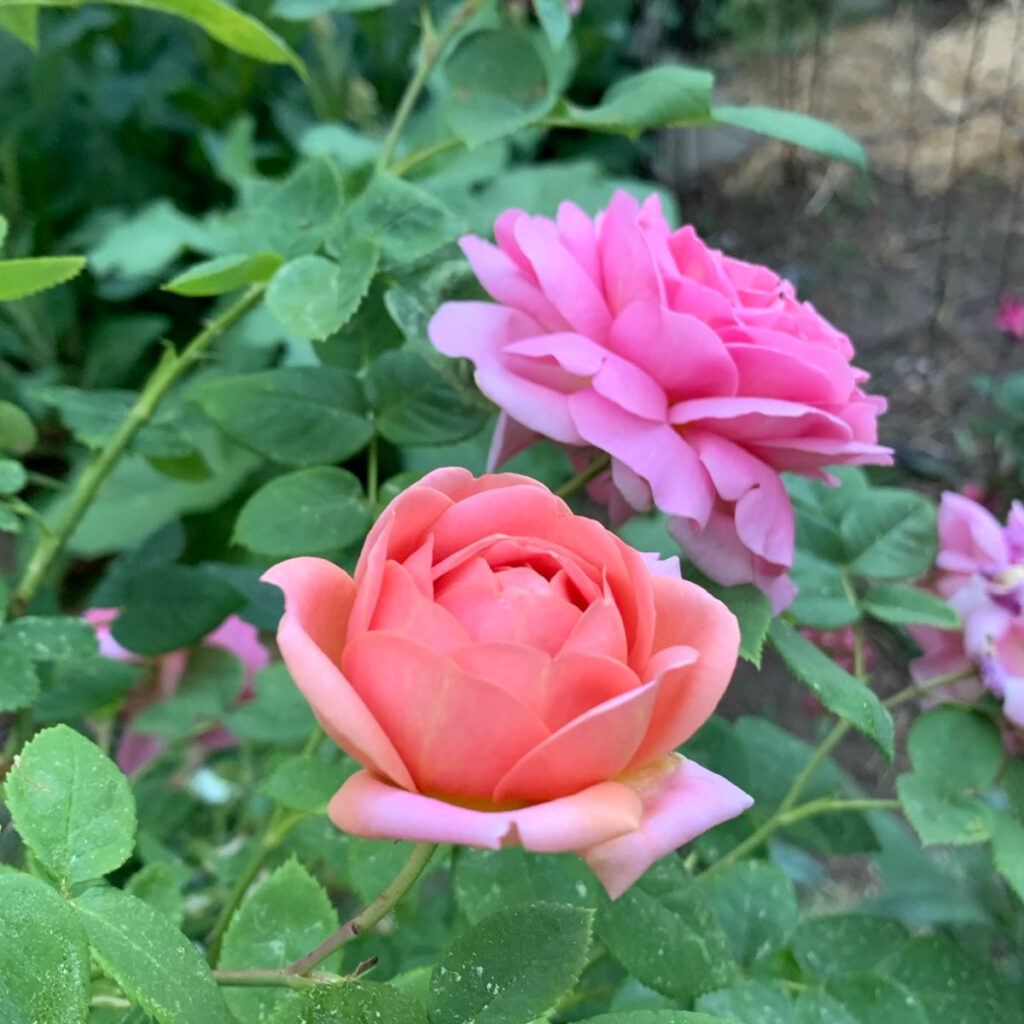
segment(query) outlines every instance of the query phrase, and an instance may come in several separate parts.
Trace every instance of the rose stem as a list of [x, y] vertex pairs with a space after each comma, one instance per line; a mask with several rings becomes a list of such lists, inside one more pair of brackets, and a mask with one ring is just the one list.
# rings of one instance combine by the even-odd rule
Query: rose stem
[[557, 497], [567, 499], [585, 487], [596, 477], [610, 467], [611, 459], [609, 455], [603, 454], [598, 456], [587, 466], [554, 492]]
[[[840, 720], [814, 752], [805, 767], [797, 776], [774, 814], [757, 830], [704, 871], [705, 875], [722, 869], [758, 848], [777, 831], [806, 818], [820, 814], [860, 810], [898, 810], [902, 806], [898, 800], [837, 800], [823, 798], [795, 806], [804, 789], [817, 769], [851, 728], [849, 721]], [[886, 707], [894, 707], [934, 689], [953, 684], [973, 674], [972, 668], [907, 687], [883, 702]]]
[[24, 573], [11, 599], [10, 612], [12, 617], [22, 614], [38, 592], [49, 571], [105, 481], [140, 428], [146, 424], [170, 389], [181, 377], [225, 331], [258, 303], [264, 293], [264, 285], [255, 285], [200, 330], [179, 354], [167, 349], [124, 420], [107, 443], [92, 456], [77, 479], [57, 523], [50, 532], [42, 531]]

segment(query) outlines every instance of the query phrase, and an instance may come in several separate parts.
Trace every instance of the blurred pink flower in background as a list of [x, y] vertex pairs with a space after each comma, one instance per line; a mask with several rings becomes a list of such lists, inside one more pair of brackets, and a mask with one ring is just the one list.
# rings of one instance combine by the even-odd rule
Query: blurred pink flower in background
[[[161, 739], [133, 731], [132, 724], [133, 717], [143, 709], [176, 693], [188, 661], [189, 649], [175, 650], [159, 657], [149, 658], [127, 650], [114, 639], [109, 626], [121, 614], [117, 608], [97, 608], [87, 610], [82, 616], [95, 627], [101, 655], [121, 661], [152, 664], [151, 677], [128, 696], [124, 709], [126, 722], [116, 753], [117, 764], [126, 775], [136, 772], [150, 762], [166, 745]], [[246, 671], [244, 685], [238, 696], [243, 701], [253, 696], [252, 683], [254, 675], [269, 663], [269, 653], [261, 642], [256, 627], [235, 616], [231, 616], [202, 641], [202, 645], [220, 648], [238, 657]], [[236, 739], [226, 728], [216, 726], [199, 737], [200, 742], [210, 750], [235, 745]]]
[[956, 632], [916, 626], [911, 631], [924, 653], [911, 664], [912, 677], [921, 684], [945, 675], [976, 669], [977, 675], [966, 679], [948, 694], [963, 699], [976, 699], [983, 686], [1003, 701], [1004, 714], [1015, 726], [1024, 727], [1024, 503], [1014, 502], [1004, 527], [989, 511], [964, 496], [948, 492], [943, 495], [939, 513], [939, 551], [932, 587], [959, 613], [964, 628]]
[[479, 388], [502, 409], [490, 456], [492, 468], [542, 436], [560, 442], [585, 462], [606, 451], [612, 467], [591, 489], [617, 522], [654, 505], [669, 515], [671, 534], [698, 568], [725, 585], [754, 583], [770, 597], [776, 612], [787, 606], [796, 591], [788, 575], [794, 555], [794, 515], [780, 473], [786, 471], [829, 481], [828, 465], [887, 464], [891, 452], [877, 443], [877, 418], [887, 403], [861, 390], [868, 374], [850, 364], [854, 351], [848, 338], [796, 296], [793, 285], [767, 268], [732, 259], [707, 246], [690, 226], [671, 232], [655, 195], [642, 204], [620, 190], [607, 210], [593, 220], [572, 203], [561, 203], [556, 221], [510, 209], [495, 221], [496, 244], [468, 235], [461, 244], [476, 274], [495, 302], [447, 302], [429, 324], [431, 341], [442, 352], [474, 361]]
[[1019, 341], [1024, 339], [1024, 301], [1014, 298], [1007, 297], [1002, 300], [996, 318], [996, 325], [998, 329], [1009, 337]]

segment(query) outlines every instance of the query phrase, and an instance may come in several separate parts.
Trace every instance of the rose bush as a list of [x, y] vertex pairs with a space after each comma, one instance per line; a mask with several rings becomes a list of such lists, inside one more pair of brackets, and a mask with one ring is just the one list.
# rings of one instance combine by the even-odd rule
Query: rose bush
[[953, 692], [967, 699], [975, 699], [985, 687], [1003, 702], [1004, 715], [1015, 725], [1024, 728], [1024, 504], [1014, 501], [1004, 527], [988, 510], [965, 496], [949, 492], [943, 494], [938, 517], [940, 546], [932, 587], [960, 614], [963, 630], [944, 630], [920, 625], [911, 631], [924, 653], [910, 665], [914, 679], [921, 683], [976, 667], [977, 675], [958, 684]]
[[453, 302], [443, 305], [430, 323], [430, 338], [441, 352], [473, 360], [480, 389], [502, 409], [489, 460], [493, 468], [542, 435], [572, 448], [610, 454], [610, 480], [599, 481], [595, 493], [606, 493], [616, 521], [654, 505], [670, 516], [670, 531], [690, 559], [711, 578], [728, 585], [752, 582], [768, 594], [777, 612], [788, 605], [796, 591], [787, 575], [794, 558], [794, 516], [780, 473], [786, 471], [828, 480], [827, 466], [888, 463], [890, 451], [877, 443], [877, 418], [887, 403], [861, 389], [868, 375], [851, 364], [851, 341], [796, 295], [793, 285], [769, 269], [734, 259], [708, 247], [690, 226], [671, 231], [655, 195], [643, 203], [620, 191], [607, 210], [592, 220], [570, 201], [562, 203], [555, 221], [511, 208], [495, 221], [496, 246], [471, 234], [460, 241], [475, 273], [496, 303]]
[[[190, 653], [188, 649], [177, 650], [155, 658], [147, 658], [126, 649], [113, 638], [110, 626], [119, 614], [116, 608], [92, 608], [84, 612], [84, 618], [94, 627], [102, 655], [117, 660], [147, 665], [147, 679], [128, 696], [124, 706], [125, 727], [117, 746], [116, 762], [125, 774], [135, 773], [148, 764], [166, 746], [160, 738], [135, 731], [132, 723], [136, 715], [145, 708], [172, 696], [177, 692]], [[202, 645], [223, 649], [239, 658], [244, 668], [244, 684], [238, 695], [240, 702], [252, 697], [252, 681], [255, 674], [269, 663], [270, 656], [255, 627], [236, 616], [230, 616], [215, 630], [203, 639]], [[199, 736], [199, 741], [210, 750], [233, 745], [237, 740], [226, 728], [216, 727]]]
[[531, 478], [508, 474], [475, 478], [464, 470], [443, 468], [396, 497], [370, 532], [353, 577], [324, 559], [298, 558], [273, 567], [264, 578], [283, 589], [287, 607], [277, 635], [283, 657], [329, 735], [364, 766], [335, 796], [328, 811], [340, 829], [363, 836], [500, 847], [514, 842], [537, 851], [576, 851], [585, 858], [611, 894], [619, 895], [655, 860], [707, 829], [746, 810], [752, 800], [731, 783], [672, 752], [708, 718], [729, 682], [737, 658], [739, 634], [734, 614], [704, 590], [671, 574], [650, 573], [645, 560], [597, 522], [572, 514], [567, 505]]

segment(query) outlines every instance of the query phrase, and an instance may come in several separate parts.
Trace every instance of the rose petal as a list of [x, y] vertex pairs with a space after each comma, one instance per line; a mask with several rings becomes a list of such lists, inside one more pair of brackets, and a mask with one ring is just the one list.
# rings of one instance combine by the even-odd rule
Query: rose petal
[[659, 683], [655, 682], [629, 691], [589, 710], [560, 729], [524, 755], [499, 782], [494, 792], [494, 799], [499, 802], [514, 800], [540, 801], [558, 798], [613, 777], [625, 768], [642, 740], [650, 722]]
[[495, 849], [515, 844], [537, 852], [564, 852], [589, 847], [634, 829], [640, 821], [642, 801], [630, 787], [607, 781], [561, 799], [510, 810], [477, 810], [396, 788], [363, 770], [350, 777], [329, 804], [328, 815], [342, 831], [362, 837], [456, 844]]
[[277, 634], [279, 647], [293, 679], [309, 701], [318, 719], [332, 739], [356, 760], [399, 785], [412, 789], [414, 785], [408, 770], [387, 735], [343, 674], [339, 666], [345, 641], [347, 621], [355, 598], [355, 583], [344, 571], [326, 560], [317, 558], [294, 558], [273, 567], [261, 578], [285, 591], [285, 610]]
[[436, 651], [443, 652], [469, 643], [469, 636], [458, 620], [442, 606], [421, 593], [404, 567], [389, 560], [385, 565], [378, 599], [369, 626], [371, 630], [399, 633]]
[[643, 792], [643, 818], [637, 829], [593, 846], [583, 851], [584, 857], [613, 900], [621, 895], [656, 861], [711, 828], [743, 813], [754, 803], [752, 798], [730, 782], [690, 760], [679, 758], [678, 767], [664, 778], [653, 792]]
[[[737, 617], [723, 604], [693, 582], [657, 575], [651, 579], [656, 611], [653, 650], [657, 652], [679, 647], [694, 648], [700, 655], [696, 662], [667, 671], [661, 678], [649, 729], [630, 762], [631, 767], [643, 764], [667, 753], [689, 738], [711, 715], [725, 691], [737, 663], [740, 637]], [[653, 658], [654, 671], [660, 667]]]
[[526, 705], [498, 686], [464, 671], [454, 662], [400, 635], [368, 632], [348, 640], [342, 664], [353, 685], [396, 746], [419, 790], [470, 798], [489, 799], [497, 782], [525, 753], [542, 743], [551, 732]]

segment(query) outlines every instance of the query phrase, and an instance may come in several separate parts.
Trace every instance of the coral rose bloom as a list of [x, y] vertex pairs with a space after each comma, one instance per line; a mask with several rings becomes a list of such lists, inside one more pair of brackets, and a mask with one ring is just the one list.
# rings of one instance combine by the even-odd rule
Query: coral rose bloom
[[595, 521], [573, 515], [565, 503], [533, 479], [509, 474], [481, 477], [454, 468], [435, 471], [390, 503], [366, 541], [354, 578], [322, 558], [296, 558], [273, 567], [264, 578], [283, 589], [287, 607], [277, 635], [284, 660], [329, 735], [366, 768], [349, 779], [332, 800], [328, 814], [341, 829], [361, 836], [462, 844], [490, 848], [516, 844], [538, 852], [575, 851], [584, 856], [613, 897], [626, 889], [654, 860], [748, 807], [752, 800], [726, 780], [671, 752], [711, 715], [735, 667], [739, 637], [736, 619], [726, 607], [691, 582], [652, 573], [643, 557]]
[[480, 389], [503, 410], [492, 450], [492, 468], [541, 435], [574, 448], [604, 451], [612, 456], [613, 517], [655, 505], [670, 516], [670, 530], [689, 558], [711, 577], [727, 585], [753, 582], [768, 594], [778, 612], [796, 593], [787, 575], [794, 556], [794, 515], [780, 473], [788, 471], [825, 480], [824, 466], [890, 462], [889, 450], [877, 444], [877, 421], [885, 400], [864, 394], [860, 386], [869, 375], [853, 366], [851, 342], [806, 303], [797, 302], [792, 284], [765, 267], [740, 262], [706, 246], [690, 226], [671, 232], [655, 195], [641, 205], [621, 191], [595, 221], [570, 202], [561, 204], [556, 221], [509, 209], [495, 221], [496, 246], [473, 235], [461, 240], [475, 274], [496, 303], [454, 302], [441, 306], [430, 325], [430, 339], [441, 352], [473, 360]]

